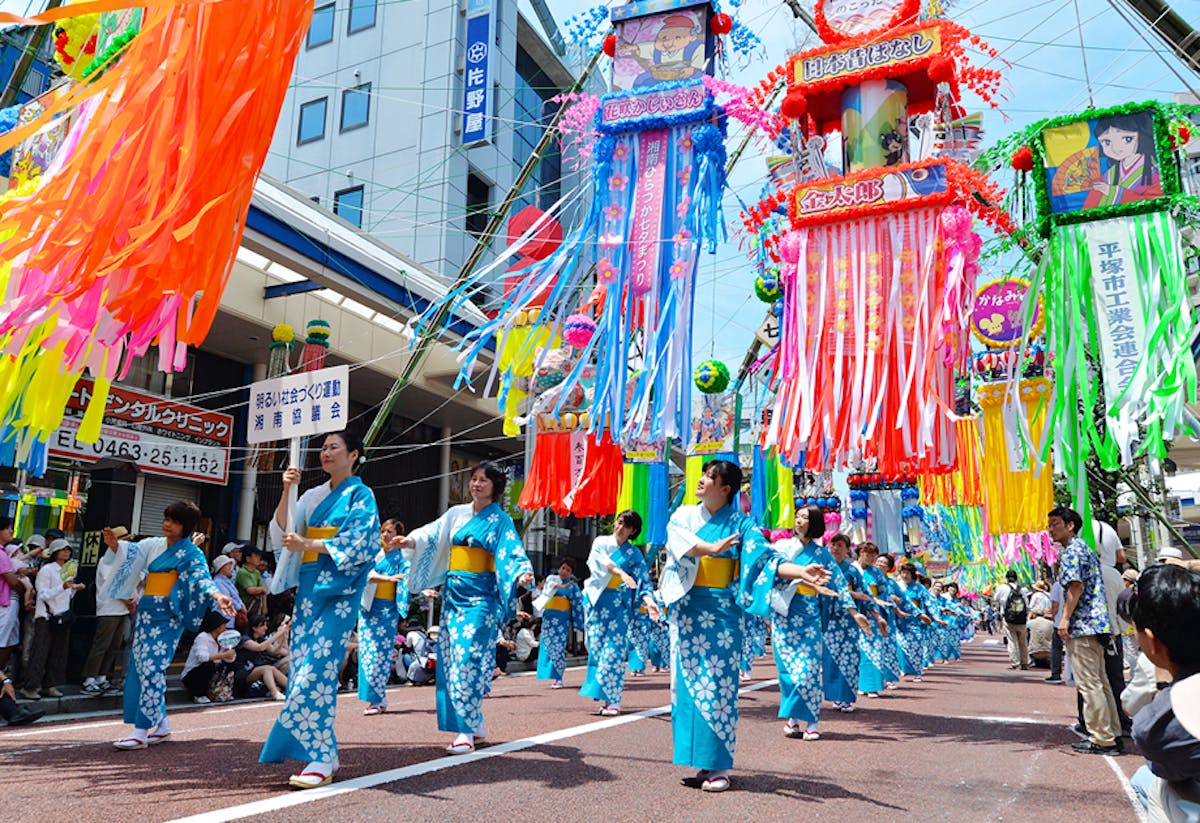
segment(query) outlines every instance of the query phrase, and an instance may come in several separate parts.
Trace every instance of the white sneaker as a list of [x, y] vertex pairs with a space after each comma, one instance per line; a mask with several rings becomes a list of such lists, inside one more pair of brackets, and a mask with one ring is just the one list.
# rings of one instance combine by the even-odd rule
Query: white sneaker
[[193, 703], [202, 705], [211, 703], [211, 700], [206, 696], [201, 695], [193, 698]]

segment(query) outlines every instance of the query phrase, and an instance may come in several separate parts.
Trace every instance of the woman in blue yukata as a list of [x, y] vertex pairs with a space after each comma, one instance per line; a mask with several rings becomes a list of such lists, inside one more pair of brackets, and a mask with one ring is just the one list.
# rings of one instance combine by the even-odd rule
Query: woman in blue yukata
[[133, 542], [119, 541], [112, 529], [106, 527], [101, 534], [106, 545], [117, 553], [117, 565], [101, 597], [132, 602], [144, 573], [145, 589], [137, 605], [129, 670], [125, 679], [124, 696], [124, 721], [133, 726], [133, 732], [113, 743], [114, 748], [124, 751], [142, 749], [169, 739], [171, 729], [166, 713], [166, 673], [184, 629], [196, 631], [214, 604], [228, 617], [234, 614], [232, 600], [218, 590], [209, 573], [206, 558], [191, 537], [201, 519], [198, 507], [190, 501], [179, 501], [165, 508], [162, 526], [163, 537]]
[[822, 698], [822, 662], [824, 651], [822, 639], [822, 595], [832, 598], [832, 608], [847, 611], [851, 620], [865, 630], [869, 629], [866, 617], [858, 612], [845, 580], [832, 554], [816, 542], [825, 534], [825, 520], [822, 510], [814, 504], [800, 508], [795, 514], [794, 537], [776, 542], [773, 547], [784, 561], [803, 567], [819, 566], [828, 570], [831, 576], [828, 587], [814, 587], [778, 576], [770, 595], [773, 651], [778, 670], [781, 695], [779, 718], [786, 720], [784, 736], [812, 741], [819, 739], [818, 722]]
[[743, 480], [740, 468], [729, 461], [713, 460], [706, 464], [696, 490], [699, 504], [677, 508], [668, 525], [667, 562], [661, 577], [661, 593], [669, 611], [673, 673], [672, 718], [675, 764], [698, 768], [699, 774], [682, 782], [714, 793], [729, 789], [738, 718], [738, 653], [741, 647], [743, 608], [763, 618], [770, 612], [769, 595], [777, 578], [794, 579], [815, 587], [826, 582], [830, 573], [819, 566], [804, 567], [784, 561], [772, 550], [754, 521], [732, 504]]
[[830, 539], [829, 550], [835, 562], [834, 567], [840, 572], [849, 596], [856, 606], [858, 617], [854, 616], [837, 602], [827, 599], [821, 601], [825, 615], [825, 627], [822, 664], [822, 681], [824, 695], [840, 712], [853, 713], [857, 695], [860, 656], [859, 637], [872, 635], [871, 621], [867, 615], [874, 616], [873, 600], [865, 591], [860, 569], [849, 559], [851, 539], [842, 533]]
[[434, 586], [444, 586], [436, 668], [436, 704], [439, 729], [457, 735], [447, 749], [450, 754], [465, 754], [474, 751], [476, 739], [485, 736], [481, 702], [489, 690], [494, 668], [494, 651], [501, 624], [516, 615], [519, 592], [533, 584], [532, 568], [510, 516], [498, 505], [508, 478], [495, 463], [483, 462], [474, 469], [468, 486], [473, 502], [450, 508], [442, 517], [400, 539], [401, 546], [415, 550], [409, 574], [409, 591], [432, 597]]
[[363, 715], [372, 716], [386, 712], [388, 706], [386, 690], [396, 659], [396, 638], [400, 621], [408, 615], [409, 595], [406, 577], [410, 563], [409, 554], [399, 548], [399, 538], [404, 532], [404, 524], [398, 518], [389, 518], [382, 523], [381, 536], [382, 548], [371, 571], [363, 594], [358, 625], [358, 698], [368, 704]]
[[584, 610], [581, 590], [575, 580], [575, 561], [570, 558], [563, 558], [557, 574], [547, 575], [539, 594], [533, 601], [535, 615], [542, 619], [537, 671], [537, 680], [551, 680], [553, 689], [563, 689], [562, 679], [565, 669], [566, 646], [572, 626], [580, 628], [584, 626]]
[[863, 634], [859, 638], [860, 659], [858, 688], [860, 693], [875, 699], [885, 688], [885, 671], [886, 667], [885, 646], [890, 640], [887, 620], [883, 614], [885, 608], [879, 599], [880, 590], [883, 585], [882, 575], [874, 564], [880, 550], [874, 543], [866, 542], [859, 545], [857, 565], [863, 579], [864, 593], [871, 597], [878, 632], [871, 636]]
[[641, 533], [642, 523], [640, 515], [630, 509], [617, 514], [613, 535], [596, 538], [587, 559], [589, 575], [585, 585], [588, 661], [586, 679], [579, 693], [600, 702], [599, 715], [618, 716], [623, 692], [631, 626], [640, 607], [646, 611], [648, 619], [660, 620], [642, 550], [630, 542]]
[[886, 688], [891, 689], [898, 688], [902, 673], [899, 661], [899, 621], [902, 616], [902, 602], [898, 583], [891, 575], [895, 565], [895, 558], [889, 553], [883, 553], [876, 558], [875, 565], [881, 576], [879, 598], [889, 605], [883, 611], [888, 624], [888, 638], [884, 646], [884, 669]]
[[929, 612], [929, 593], [917, 580], [917, 571], [915, 566], [906, 562], [900, 569], [900, 588], [906, 616], [901, 618], [898, 623], [899, 632], [898, 637], [899, 658], [902, 674], [912, 676], [915, 682], [921, 682], [924, 665], [926, 637], [925, 626], [932, 622]]
[[294, 530], [288, 531], [288, 490], [301, 481], [301, 468], [293, 466], [284, 471], [282, 496], [269, 526], [278, 569], [269, 586], [273, 594], [297, 586], [291, 637], [291, 668], [284, 706], [263, 747], [259, 762], [270, 763], [292, 758], [308, 764], [288, 781], [293, 788], [306, 789], [330, 783], [339, 767], [337, 743], [334, 729], [339, 675], [358, 616], [362, 595], [379, 547], [380, 522], [374, 494], [353, 472], [364, 459], [363, 441], [356, 435], [346, 431], [327, 435], [320, 449], [320, 463], [329, 480], [299, 496], [294, 515]]

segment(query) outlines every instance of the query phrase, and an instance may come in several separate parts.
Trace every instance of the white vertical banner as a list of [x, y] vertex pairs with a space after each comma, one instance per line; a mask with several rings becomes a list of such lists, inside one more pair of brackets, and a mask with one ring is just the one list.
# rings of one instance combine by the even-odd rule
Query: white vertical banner
[[1130, 218], [1115, 218], [1088, 224], [1084, 230], [1091, 267], [1091, 285], [1096, 315], [1094, 319], [1101, 345], [1100, 350], [1107, 404], [1110, 410], [1119, 396], [1129, 385], [1145, 352], [1146, 340], [1144, 301], [1136, 268], [1132, 227]]

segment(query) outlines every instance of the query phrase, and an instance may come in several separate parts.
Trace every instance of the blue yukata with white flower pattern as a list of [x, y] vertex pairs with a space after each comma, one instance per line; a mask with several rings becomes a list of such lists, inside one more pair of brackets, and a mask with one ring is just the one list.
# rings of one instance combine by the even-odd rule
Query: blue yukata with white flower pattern
[[1068, 630], [1069, 636], [1073, 638], [1094, 635], [1106, 635], [1112, 632], [1107, 608], [1101, 567], [1097, 554], [1090, 549], [1082, 539], [1074, 537], [1060, 553], [1060, 570], [1059, 582], [1065, 593], [1072, 582], [1081, 582], [1082, 590], [1079, 600], [1069, 619]]
[[[858, 689], [866, 694], [882, 692], [885, 686], [884, 679], [886, 663], [884, 646], [887, 640], [878, 629], [877, 622], [872, 635], [860, 634], [859, 641], [860, 656]], [[882, 574], [875, 566], [869, 566], [861, 570], [865, 593], [875, 597], [879, 596], [882, 583]], [[872, 610], [878, 613], [884, 610], [877, 605], [873, 605]]]
[[876, 568], [880, 599], [894, 606], [880, 609], [887, 622], [888, 628], [888, 636], [882, 639], [882, 650], [883, 664], [881, 668], [886, 682], [898, 682], [900, 678], [900, 667], [898, 657], [898, 625], [892, 595], [899, 596], [898, 585], [877, 567]]
[[[183, 539], [167, 546], [165, 538], [155, 538], [139, 543], [122, 544], [118, 565], [105, 593], [112, 596], [132, 596], [143, 566], [149, 573], [178, 572], [179, 576], [168, 596], [143, 595], [138, 602], [130, 658], [131, 670], [125, 678], [123, 708], [124, 721], [138, 729], [149, 730], [155, 728], [166, 716], [166, 670], [172, 660], [184, 629], [197, 630], [205, 613], [216, 608], [212, 595], [219, 592], [209, 573], [205, 556], [190, 539]], [[146, 564], [149, 554], [160, 550], [159, 554]]]
[[[859, 638], [863, 633], [847, 608], [826, 598], [821, 601], [826, 620], [823, 641], [822, 674], [823, 693], [826, 699], [836, 703], [852, 704], [856, 701], [859, 665]], [[848, 559], [828, 566], [832, 574], [835, 569], [840, 576], [848, 598], [850, 592], [864, 590], [861, 573], [857, 566]], [[855, 609], [865, 613], [870, 611], [868, 604], [851, 599]]]
[[[515, 616], [520, 578], [533, 571], [511, 517], [493, 502], [474, 513], [472, 503], [453, 507], [437, 520], [410, 533], [416, 550], [408, 582], [411, 593], [442, 584], [443, 605], [441, 615], [436, 668], [436, 705], [439, 730], [462, 734], [481, 734], [483, 729], [482, 700], [489, 691], [495, 664], [495, 649], [501, 623]], [[449, 558], [452, 546], [463, 546], [484, 550], [493, 555], [495, 572], [449, 571]]]
[[[382, 598], [376, 597], [360, 612], [358, 624], [358, 691], [359, 699], [372, 705], [386, 704], [386, 688], [392, 672], [397, 652], [395, 642], [400, 620], [407, 616], [409, 600], [408, 584], [403, 580], [396, 585], [395, 597]], [[410, 563], [402, 550], [394, 549], [383, 554], [376, 563], [373, 570], [382, 575], [407, 575]]]
[[[603, 702], [608, 705], [619, 705], [622, 699], [632, 626], [638, 619], [639, 607], [647, 596], [652, 594], [650, 578], [641, 549], [627, 541], [619, 546], [607, 545], [607, 560], [631, 576], [638, 585], [636, 590], [632, 590], [623, 583], [617, 588], [605, 588], [595, 603], [586, 606], [586, 632], [588, 652], [587, 673], [579, 694]], [[645, 654], [649, 656], [650, 617], [643, 612], [646, 624], [643, 629], [646, 646]]]
[[292, 625], [290, 670], [284, 706], [263, 747], [259, 762], [280, 762], [287, 759], [330, 763], [337, 755], [335, 724], [338, 677], [359, 612], [362, 593], [379, 547], [380, 522], [374, 494], [358, 477], [351, 476], [332, 489], [315, 505], [310, 502], [320, 498], [310, 489], [297, 505], [297, 531], [303, 535], [308, 528], [337, 528], [336, 535], [322, 540], [327, 553], [319, 553], [316, 560], [301, 564]]
[[898, 648], [901, 673], [912, 676], [921, 676], [925, 665], [925, 653], [926, 637], [925, 624], [920, 619], [921, 615], [930, 615], [930, 594], [919, 582], [914, 582], [901, 588], [902, 608], [909, 616], [898, 618]]
[[[700, 505], [678, 507], [668, 526], [668, 559], [659, 588], [664, 593], [679, 580], [689, 581], [680, 599], [668, 598], [673, 674], [672, 703], [673, 763], [703, 770], [728, 770], [733, 764], [738, 718], [738, 664], [742, 641], [743, 608], [762, 618], [769, 614], [769, 596], [780, 557], [772, 551], [755, 522], [730, 505], [711, 515]], [[739, 560], [738, 574], [730, 585], [721, 589], [691, 585], [699, 559], [685, 555], [698, 542], [715, 542], [736, 533], [740, 541], [718, 556]]]
[[[779, 613], [782, 603], [774, 603], [771, 615], [773, 652], [778, 671], [781, 696], [779, 718], [817, 724], [822, 696], [822, 598], [808, 586], [793, 587], [792, 581], [777, 579], [774, 586], [781, 591], [796, 588], [784, 614]], [[845, 580], [828, 550], [812, 541], [800, 547], [793, 545], [799, 541], [787, 540], [775, 545], [775, 549], [791, 562], [800, 565], [820, 564], [832, 574], [826, 586], [838, 593], [836, 608], [843, 610], [855, 608], [846, 588]]]
[[743, 638], [740, 654], [739, 670], [744, 673], [750, 673], [755, 659], [765, 654], [767, 625], [765, 621], [744, 613], [742, 622]]
[[566, 598], [569, 602], [569, 608], [565, 610], [547, 609], [543, 612], [538, 655], [537, 680], [561, 680], [565, 671], [567, 640], [572, 626], [582, 628], [585, 622], [581, 591], [573, 580], [555, 589], [554, 596]]

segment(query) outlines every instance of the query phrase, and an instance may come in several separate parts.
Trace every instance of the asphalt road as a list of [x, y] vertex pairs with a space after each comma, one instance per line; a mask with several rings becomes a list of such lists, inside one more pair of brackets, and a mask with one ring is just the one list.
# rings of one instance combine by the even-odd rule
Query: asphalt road
[[528, 819], [696, 821], [767, 820], [956, 821], [1130, 821], [1138, 819], [1122, 781], [1144, 761], [1135, 755], [1113, 758], [1071, 753], [1074, 690], [1042, 683], [1043, 672], [1009, 672], [1005, 653], [982, 637], [964, 647], [964, 660], [929, 671], [923, 683], [910, 683], [880, 699], [860, 701], [860, 710], [848, 715], [827, 710], [819, 742], [783, 738], [771, 657], [761, 658], [742, 696], [736, 767], [731, 790], [717, 796], [679, 785], [689, 771], [671, 764], [669, 677], [663, 673], [629, 681], [621, 718], [596, 718], [592, 702], [577, 695], [584, 671], [570, 669], [561, 692], [526, 676], [499, 679], [484, 707], [489, 739], [472, 755], [451, 758], [442, 751], [451, 736], [436, 731], [433, 688], [393, 688], [389, 713], [367, 718], [354, 694], [340, 695], [338, 727], [342, 769], [332, 786], [301, 792], [286, 788], [292, 764], [257, 764], [258, 753], [279, 708], [274, 702], [173, 711], [173, 740], [139, 752], [116, 752], [109, 745], [124, 731], [118, 715], [69, 720], [0, 732], [0, 789], [6, 821], [333, 820], [487, 820], [502, 816]]

